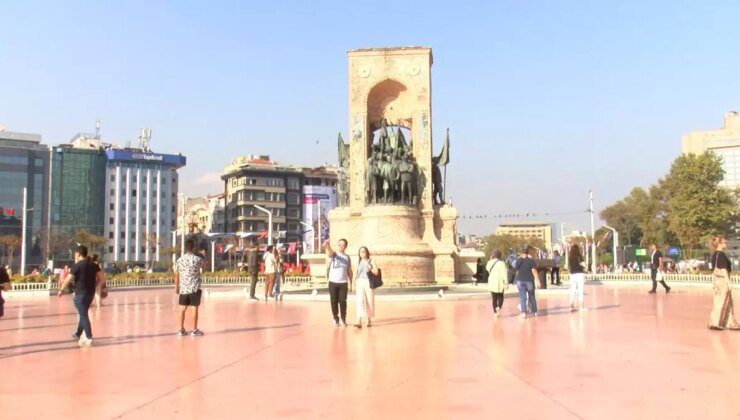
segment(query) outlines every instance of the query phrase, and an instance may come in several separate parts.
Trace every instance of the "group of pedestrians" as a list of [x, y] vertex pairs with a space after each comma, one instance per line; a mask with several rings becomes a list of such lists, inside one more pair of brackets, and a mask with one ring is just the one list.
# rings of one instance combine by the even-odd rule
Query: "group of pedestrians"
[[[520, 318], [534, 317], [538, 316], [538, 310], [535, 289], [535, 281], [540, 281], [536, 262], [531, 254], [530, 247], [526, 246], [519, 251], [519, 257], [512, 258], [510, 254], [505, 262], [501, 250], [494, 250], [486, 266], [486, 271], [488, 275], [488, 288], [491, 293], [494, 318], [501, 318], [504, 296], [509, 284], [516, 284], [519, 294], [519, 304]], [[584, 310], [583, 303], [584, 271], [583, 258], [578, 245], [573, 245], [568, 254], [568, 263], [571, 276], [570, 293], [570, 311]], [[560, 284], [559, 271], [552, 273], [557, 275], [557, 282], [552, 284]], [[555, 255], [559, 265], [559, 253]]]
[[[285, 268], [285, 257], [282, 251], [271, 245], [269, 245], [262, 257], [262, 262], [264, 265], [265, 283], [264, 292], [264, 298], [266, 301], [272, 298], [276, 300], [281, 299], [281, 286], [284, 280]], [[245, 250], [242, 258], [243, 264], [242, 270], [248, 273], [250, 280], [250, 288], [249, 297], [253, 300], [260, 300], [256, 296], [256, 288], [258, 281], [258, 276], [260, 269], [260, 263], [258, 253], [258, 247], [255, 243], [250, 243]]]
[[[379, 268], [372, 261], [369, 249], [364, 246], [359, 248], [357, 270], [353, 273], [351, 257], [345, 253], [348, 243], [346, 239], [340, 239], [334, 250], [327, 239], [324, 245], [329, 262], [327, 272], [331, 308], [334, 327], [347, 327], [347, 296], [354, 283], [356, 290], [356, 328], [371, 327], [375, 312], [375, 288], [381, 284]], [[515, 281], [519, 294], [520, 318], [536, 317], [538, 313], [534, 281], [540, 281], [536, 263], [531, 255], [529, 246], [524, 246], [512, 263], [504, 260], [501, 250], [494, 250], [485, 268], [488, 278], [488, 288], [491, 293], [494, 318], [501, 318], [505, 291], [511, 283]], [[94, 257], [88, 257], [88, 249], [81, 245], [75, 251], [75, 264], [61, 280], [58, 295], [62, 296], [64, 290], [74, 281], [74, 305], [78, 313], [78, 326], [72, 337], [81, 346], [90, 346], [94, 342], [88, 311], [97, 293], [104, 289], [105, 276], [98, 262]], [[203, 266], [203, 256], [195, 253], [196, 244], [193, 239], [187, 239], [185, 246], [185, 254], [177, 260], [174, 269], [174, 291], [178, 295], [179, 313], [179, 336], [202, 336], [203, 332], [198, 327], [198, 310], [202, 299], [201, 274]], [[724, 237], [718, 236], [711, 241], [714, 290], [715, 294], [708, 327], [714, 330], [740, 330], [740, 323], [735, 321], [730, 276], [731, 264], [725, 252], [728, 243]], [[584, 262], [579, 245], [571, 245], [567, 255], [570, 278], [570, 311], [584, 310]], [[271, 245], [264, 257], [266, 275], [265, 298], [280, 295], [279, 283], [281, 274], [282, 256]], [[659, 281], [664, 287], [667, 293], [671, 291], [663, 279], [658, 278], [661, 266], [661, 255], [656, 246], [652, 244], [651, 293], [655, 293]], [[10, 290], [10, 279], [6, 270], [0, 266], [0, 317], [3, 316], [2, 290]], [[185, 328], [186, 313], [191, 306], [193, 310], [193, 328], [189, 333]], [[250, 247], [246, 258], [251, 268], [256, 266], [256, 247]], [[251, 274], [251, 297], [255, 299], [256, 269]]]

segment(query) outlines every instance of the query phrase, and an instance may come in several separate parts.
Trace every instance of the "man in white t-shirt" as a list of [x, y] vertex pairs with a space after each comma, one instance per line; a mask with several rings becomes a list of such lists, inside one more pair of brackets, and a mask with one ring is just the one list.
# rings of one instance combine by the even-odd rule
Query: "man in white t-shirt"
[[265, 283], [265, 300], [269, 300], [269, 297], [273, 297], [273, 289], [275, 281], [275, 275], [277, 268], [277, 263], [274, 254], [272, 245], [267, 247], [267, 248], [265, 253], [263, 257], [264, 263], [264, 273], [266, 278]]
[[328, 263], [328, 279], [330, 299], [333, 318], [335, 327], [341, 326], [346, 327], [347, 298], [348, 291], [351, 287], [352, 277], [352, 270], [350, 257], [344, 253], [348, 244], [347, 239], [340, 239], [337, 244], [337, 251], [335, 252], [330, 245], [328, 240], [324, 242], [327, 255], [330, 259]]

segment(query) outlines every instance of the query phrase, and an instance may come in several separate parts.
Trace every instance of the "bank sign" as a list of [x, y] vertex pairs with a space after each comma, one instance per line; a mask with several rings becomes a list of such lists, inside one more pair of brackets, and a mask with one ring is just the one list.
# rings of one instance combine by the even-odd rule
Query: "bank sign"
[[161, 163], [166, 165], [177, 166], [184, 166], [186, 163], [186, 158], [181, 155], [160, 154], [156, 153], [138, 152], [123, 150], [108, 150], [106, 153], [108, 160], [139, 162]]

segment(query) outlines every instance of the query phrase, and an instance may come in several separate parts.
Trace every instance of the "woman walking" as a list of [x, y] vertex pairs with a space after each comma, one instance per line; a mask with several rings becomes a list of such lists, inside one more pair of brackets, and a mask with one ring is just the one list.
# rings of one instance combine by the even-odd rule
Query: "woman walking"
[[583, 266], [583, 258], [579, 246], [575, 244], [571, 246], [568, 255], [568, 268], [570, 275], [570, 311], [583, 310], [584, 290], [584, 286], [585, 278]]
[[502, 260], [502, 252], [498, 249], [493, 252], [492, 257], [486, 265], [486, 271], [488, 274], [488, 288], [491, 293], [494, 318], [501, 318], [501, 311], [504, 299], [504, 295], [507, 285], [507, 271], [506, 262]]
[[[107, 295], [107, 286], [105, 283], [105, 279], [101, 283], [96, 286], [95, 293], [94, 301], [93, 302], [95, 306], [100, 307], [102, 306], [103, 300]], [[97, 254], [93, 254], [91, 258], [91, 262], [98, 266], [99, 269], [102, 273], [103, 268], [100, 262]]]
[[709, 328], [713, 330], [721, 330], [725, 329], [740, 330], [740, 326], [734, 318], [732, 295], [732, 288], [730, 280], [731, 265], [729, 260], [725, 253], [727, 246], [727, 240], [722, 236], [716, 236], [711, 240], [710, 247], [716, 251], [712, 254], [711, 261], [713, 269], [713, 282], [715, 294], [713, 301], [713, 306], [710, 315]]
[[367, 247], [363, 246], [359, 250], [359, 255], [357, 271], [355, 279], [356, 289], [356, 305], [357, 321], [354, 327], [362, 328], [362, 318], [366, 318], [366, 326], [371, 328], [372, 324], [371, 320], [374, 316], [374, 291], [371, 287], [370, 280], [370, 275], [378, 275], [379, 271], [370, 258], [370, 253]]

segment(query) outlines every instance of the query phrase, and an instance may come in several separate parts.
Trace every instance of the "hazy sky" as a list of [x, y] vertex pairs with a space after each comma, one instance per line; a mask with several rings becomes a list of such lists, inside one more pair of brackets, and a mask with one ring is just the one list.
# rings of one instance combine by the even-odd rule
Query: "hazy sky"
[[120, 143], [135, 142], [140, 127], [152, 127], [152, 150], [186, 155], [189, 163], [182, 173], [185, 194], [203, 194], [222, 190], [217, 176], [235, 154], [269, 154], [279, 162], [312, 165], [336, 161], [336, 133], [347, 133], [347, 50], [365, 47], [421, 45], [433, 47], [433, 134], [438, 152], [447, 126], [451, 129], [452, 162], [448, 168], [448, 192], [462, 216], [489, 215], [486, 219], [460, 220], [461, 233], [489, 233], [501, 220], [492, 215], [538, 213], [529, 220], [566, 221], [566, 230], [588, 227], [586, 214], [560, 214], [584, 211], [590, 189], [595, 190], [597, 210], [626, 194], [634, 185], [647, 186], [664, 174], [681, 149], [681, 135], [688, 131], [720, 128], [724, 112], [740, 108], [740, 1], [646, 1], [592, 2], [530, 1], [436, 2], [432, 1], [242, 2], [149, 1], [143, 2], [0, 1], [0, 123], [12, 131], [40, 133], [48, 145], [67, 141], [79, 131], [93, 131], [96, 117], [102, 120], [102, 138]]

